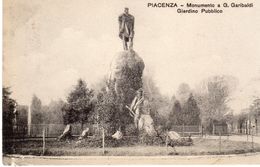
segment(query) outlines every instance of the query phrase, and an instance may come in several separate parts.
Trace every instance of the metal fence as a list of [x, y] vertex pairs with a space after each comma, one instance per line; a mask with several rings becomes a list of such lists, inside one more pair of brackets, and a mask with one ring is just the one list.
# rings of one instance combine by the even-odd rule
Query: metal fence
[[[12, 130], [12, 135], [7, 137], [13, 138], [17, 138], [36, 137], [42, 137], [43, 133], [43, 130], [45, 130], [45, 137], [57, 137], [62, 134], [65, 128], [65, 125], [61, 124], [32, 124], [30, 125], [18, 125], [11, 127], [7, 128], [7, 130]], [[192, 135], [192, 136], [196, 135], [200, 135], [204, 132], [203, 131], [202, 127], [199, 125], [175, 125], [177, 126], [173, 126], [168, 130], [175, 131], [184, 137], [187, 136]], [[72, 124], [72, 132], [71, 130], [72, 135], [77, 136], [81, 134], [82, 130], [86, 127], [90, 128], [90, 133], [94, 134], [96, 132], [98, 128], [96, 124], [92, 125], [88, 124], [84, 124], [83, 128], [80, 124]]]
[[[65, 128], [65, 125], [61, 124], [31, 124], [30, 126], [28, 125], [18, 125], [11, 127], [7, 127], [3, 128], [3, 134], [7, 134], [11, 135], [7, 137], [11, 137], [18, 138], [33, 137], [42, 137], [42, 133], [44, 128], [46, 132], [46, 137], [57, 137], [62, 134]], [[256, 127], [244, 128], [240, 128], [231, 129], [224, 126], [217, 125], [216, 127], [215, 125], [215, 133], [211, 133], [207, 132], [211, 135], [219, 135], [220, 132], [223, 135], [252, 135], [250, 134], [257, 135], [255, 136], [260, 135], [260, 126]], [[193, 136], [201, 135], [206, 133], [206, 130], [200, 125], [174, 125], [168, 130], [173, 131], [174, 131], [180, 134], [181, 136], [186, 137], [190, 135]], [[90, 127], [90, 133], [93, 134], [95, 133], [97, 129], [96, 124], [93, 125], [89, 124], [85, 124], [82, 128], [81, 124], [72, 124], [72, 135], [76, 136], [81, 134], [82, 130], [86, 127]], [[9, 133], [7, 132], [12, 132], [13, 133]]]
[[184, 137], [186, 136], [193, 135], [191, 136], [196, 135], [202, 135], [203, 131], [202, 126], [200, 125], [174, 125], [176, 126], [172, 126], [170, 130], [173, 131], [177, 132], [178, 133], [182, 136]]
[[[42, 137], [43, 133], [43, 130], [45, 130], [45, 137], [57, 137], [62, 134], [64, 130], [66, 125], [60, 124], [32, 124], [30, 125], [21, 125], [9, 126], [11, 127], [5, 126], [5, 128], [3, 130], [3, 136], [6, 138], [17, 138], [36, 137]], [[77, 136], [81, 134], [83, 129], [86, 127], [90, 127], [90, 131], [93, 132], [94, 129], [95, 131], [95, 127], [93, 125], [89, 125], [85, 124], [83, 126], [80, 124], [72, 124], [72, 132], [71, 130], [72, 135]]]
[[256, 127], [242, 128], [238, 128], [234, 129], [231, 131], [230, 132], [231, 134], [240, 135], [250, 135], [252, 134], [256, 136], [260, 136], [260, 126], [258, 126]]
[[28, 136], [31, 137], [40, 137], [42, 136], [42, 132], [45, 128], [46, 132], [46, 137], [56, 137], [60, 135], [64, 131], [65, 125], [61, 124], [34, 124], [29, 126], [30, 130], [28, 132]]

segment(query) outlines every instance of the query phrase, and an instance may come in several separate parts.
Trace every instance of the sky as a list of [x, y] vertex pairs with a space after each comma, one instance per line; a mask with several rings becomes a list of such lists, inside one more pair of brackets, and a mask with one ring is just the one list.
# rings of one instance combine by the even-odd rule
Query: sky
[[[109, 73], [109, 66], [114, 55], [123, 50], [122, 43], [118, 35], [118, 17], [123, 11], [126, 6], [130, 8], [130, 13], [135, 16], [135, 26], [134, 49], [145, 62], [144, 74], [152, 74], [156, 84], [159, 88], [161, 93], [170, 97], [175, 94], [180, 84], [186, 82], [193, 90], [202, 80], [215, 75], [231, 75], [240, 80], [237, 89], [232, 93], [233, 100], [229, 103], [236, 114], [250, 105], [254, 97], [260, 96], [260, 15], [259, 2], [254, 1], [254, 8], [227, 9], [221, 14], [178, 14], [175, 8], [148, 8], [147, 3], [152, 1], [100, 0], [96, 1], [88, 0], [60, 0], [56, 1], [46, 0], [42, 1], [21, 0], [17, 1], [5, 1], [4, 8], [4, 30], [3, 85], [11, 87], [13, 97], [20, 104], [30, 105], [33, 93], [42, 100], [43, 104], [47, 104], [52, 100], [65, 99], [69, 92], [76, 83], [78, 78], [82, 78], [88, 83], [90, 87], [94, 87], [103, 77]], [[182, 1], [174, 1], [179, 3]]]

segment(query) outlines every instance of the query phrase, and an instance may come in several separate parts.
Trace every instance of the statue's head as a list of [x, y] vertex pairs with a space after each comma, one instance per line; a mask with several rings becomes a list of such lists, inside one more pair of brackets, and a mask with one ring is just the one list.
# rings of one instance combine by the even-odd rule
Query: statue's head
[[125, 7], [124, 11], [127, 15], [129, 12], [129, 8], [127, 7]]

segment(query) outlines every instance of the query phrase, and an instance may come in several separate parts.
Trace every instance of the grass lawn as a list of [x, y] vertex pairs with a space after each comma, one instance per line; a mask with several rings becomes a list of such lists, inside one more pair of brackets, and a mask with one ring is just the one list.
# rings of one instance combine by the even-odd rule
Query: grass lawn
[[[226, 140], [222, 140], [221, 145], [221, 152], [219, 152], [219, 140], [213, 139], [208, 139], [196, 138], [192, 140], [195, 142], [192, 146], [183, 146], [175, 147], [176, 151], [179, 155], [202, 155], [225, 154], [236, 154], [243, 153], [252, 152], [252, 146], [251, 142], [232, 141]], [[89, 147], [83, 143], [78, 144], [74, 141], [70, 142], [47, 141], [45, 155], [50, 156], [97, 156], [102, 156], [102, 148], [93, 147]], [[134, 145], [133, 146], [111, 147], [105, 147], [105, 155], [110, 156], [156, 156], [175, 155], [172, 147], [168, 146], [168, 151], [164, 145], [158, 146]], [[39, 141], [20, 141], [13, 144], [13, 154], [32, 155], [42, 155], [42, 143], [39, 139]], [[255, 143], [254, 144], [254, 152], [260, 152], [260, 145]]]

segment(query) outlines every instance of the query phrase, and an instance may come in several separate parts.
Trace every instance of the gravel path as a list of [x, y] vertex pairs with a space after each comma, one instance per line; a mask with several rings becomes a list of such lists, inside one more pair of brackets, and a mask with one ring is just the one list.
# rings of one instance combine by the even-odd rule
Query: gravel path
[[140, 164], [138, 165], [145, 164], [260, 164], [260, 153], [252, 153], [250, 154], [237, 155], [215, 156], [169, 156], [157, 157], [159, 156], [153, 157], [111, 157], [103, 156], [99, 157], [91, 156], [69, 157], [45, 157], [27, 156], [19, 157], [21, 156], [15, 157], [16, 156], [8, 157], [3, 157], [4, 164], [13, 165], [56, 165], [54, 164], [61, 165], [78, 165], [95, 164], [99, 165], [114, 164]]
[[[240, 141], [245, 141], [252, 142], [252, 136], [250, 135], [246, 136], [248, 135], [233, 135], [231, 136], [222, 136], [221, 139], [225, 140]], [[253, 142], [260, 144], [260, 136], [253, 136]], [[206, 138], [211, 139], [219, 139], [219, 136], [206, 136]]]

